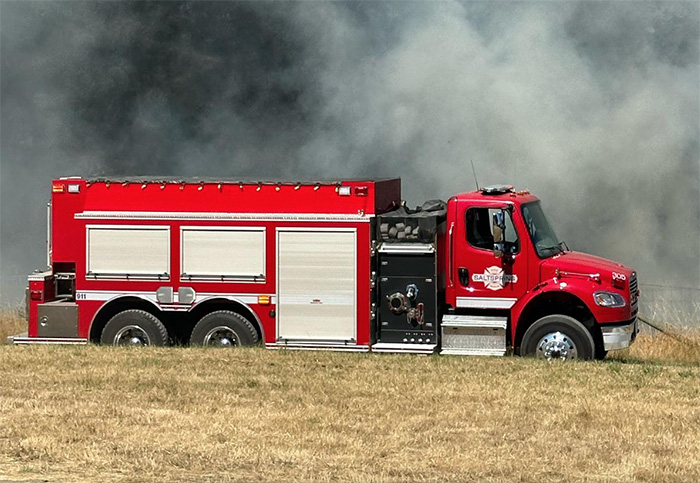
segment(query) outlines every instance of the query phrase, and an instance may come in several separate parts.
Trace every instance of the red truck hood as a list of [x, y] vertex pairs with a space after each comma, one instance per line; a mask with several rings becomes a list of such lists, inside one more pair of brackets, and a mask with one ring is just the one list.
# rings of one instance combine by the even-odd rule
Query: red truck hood
[[610, 260], [580, 252], [569, 251], [564, 253], [556, 255], [542, 261], [540, 268], [541, 281], [555, 277], [557, 270], [574, 274], [587, 275], [599, 274], [603, 283], [612, 284], [612, 273], [622, 274], [629, 280], [633, 272], [633, 270], [619, 263]]

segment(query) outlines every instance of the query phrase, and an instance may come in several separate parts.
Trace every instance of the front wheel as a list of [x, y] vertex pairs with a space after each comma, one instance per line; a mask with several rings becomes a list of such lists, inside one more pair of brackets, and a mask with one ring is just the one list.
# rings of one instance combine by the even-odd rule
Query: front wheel
[[589, 360], [593, 358], [595, 353], [595, 344], [590, 333], [582, 323], [571, 317], [563, 315], [549, 315], [538, 320], [528, 328], [523, 337], [521, 345], [520, 355], [540, 358], [547, 360], [571, 360], [578, 359]]

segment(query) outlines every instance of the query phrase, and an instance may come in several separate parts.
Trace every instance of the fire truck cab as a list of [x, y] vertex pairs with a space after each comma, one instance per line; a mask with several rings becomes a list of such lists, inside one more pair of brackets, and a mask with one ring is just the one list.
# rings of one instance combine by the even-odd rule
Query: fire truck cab
[[536, 196], [501, 185], [456, 195], [447, 201], [432, 200], [413, 210], [402, 203], [400, 179], [289, 182], [151, 178], [95, 179], [72, 177], [53, 180], [49, 215], [48, 270], [30, 274], [27, 292], [28, 333], [11, 338], [15, 344], [97, 342], [113, 345], [167, 345], [175, 343], [230, 347], [261, 343], [270, 348], [319, 349], [357, 351], [497, 355], [511, 352], [550, 359], [601, 358], [608, 350], [626, 347], [636, 338], [637, 274], [618, 263], [571, 251], [556, 237]]

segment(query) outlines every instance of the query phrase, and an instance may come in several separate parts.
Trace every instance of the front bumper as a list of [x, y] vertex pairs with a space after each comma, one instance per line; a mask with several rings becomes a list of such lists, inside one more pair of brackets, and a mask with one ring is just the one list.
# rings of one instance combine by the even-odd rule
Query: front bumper
[[623, 349], [628, 347], [635, 341], [638, 331], [638, 322], [636, 318], [632, 321], [623, 325], [607, 326], [601, 326], [601, 330], [603, 338], [604, 348], [606, 351], [618, 349]]

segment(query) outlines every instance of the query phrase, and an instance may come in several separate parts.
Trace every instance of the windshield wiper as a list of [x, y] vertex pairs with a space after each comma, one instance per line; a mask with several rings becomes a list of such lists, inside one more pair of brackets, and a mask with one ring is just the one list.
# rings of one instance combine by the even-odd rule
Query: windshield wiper
[[[549, 246], [540, 248], [541, 251], [557, 250], [561, 253], [565, 253], [564, 247], [563, 249], [561, 245], [565, 242], [561, 242], [556, 245]], [[568, 251], [568, 246], [567, 249]]]

